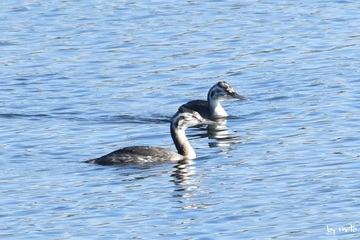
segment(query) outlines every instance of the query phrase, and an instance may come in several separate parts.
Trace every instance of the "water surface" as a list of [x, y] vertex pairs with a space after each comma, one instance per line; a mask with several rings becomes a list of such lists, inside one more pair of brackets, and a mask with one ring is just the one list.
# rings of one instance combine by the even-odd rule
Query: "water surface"
[[[304, 1], [300, 2], [278, 1], [189, 1], [176, 3], [164, 1], [88, 1], [84, 2], [31, 0], [24, 2], [1, 2], [2, 18], [0, 43], [1, 77], [0, 87], [1, 151], [0, 190], [0, 237], [7, 239], [156, 239], [330, 239], [354, 239], [360, 237], [360, 224], [357, 212], [359, 205], [359, 110], [360, 80], [359, 76], [360, 2], [352, 1]], [[204, 99], [209, 88], [219, 80], [230, 82], [238, 93], [249, 96], [249, 102], [235, 101], [223, 103], [228, 112], [227, 131], [215, 137], [207, 135], [206, 129], [190, 129], [187, 133], [199, 157], [193, 161], [153, 165], [104, 167], [83, 163], [87, 159], [97, 157], [124, 146], [133, 145], [152, 145], [174, 149], [169, 133], [169, 120], [181, 104], [193, 99]]]

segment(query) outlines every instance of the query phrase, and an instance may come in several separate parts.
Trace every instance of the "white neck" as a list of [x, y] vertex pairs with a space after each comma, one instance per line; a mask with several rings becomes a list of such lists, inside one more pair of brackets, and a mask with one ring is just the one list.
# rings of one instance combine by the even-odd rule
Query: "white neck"
[[226, 117], [228, 116], [226, 112], [222, 106], [221, 105], [219, 100], [217, 99], [209, 98], [208, 100], [209, 108], [211, 116], [216, 118], [217, 117]]
[[209, 107], [210, 116], [213, 118], [219, 118], [226, 117], [228, 116], [226, 112], [223, 108], [220, 103], [220, 100], [223, 100], [221, 96], [222, 96], [219, 89], [217, 89], [218, 87], [216, 83], [209, 91], [207, 97], [207, 99]]
[[196, 154], [194, 150], [190, 144], [187, 138], [185, 133], [185, 129], [181, 129], [175, 128], [172, 124], [171, 126], [171, 135], [174, 143], [177, 149], [178, 153], [184, 157], [186, 159], [194, 159], [196, 158]]

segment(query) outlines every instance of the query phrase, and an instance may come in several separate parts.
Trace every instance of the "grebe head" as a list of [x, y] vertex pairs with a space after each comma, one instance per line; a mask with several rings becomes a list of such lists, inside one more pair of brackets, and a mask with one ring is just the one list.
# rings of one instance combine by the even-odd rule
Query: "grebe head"
[[199, 125], [217, 125], [218, 123], [214, 121], [209, 120], [202, 117], [201, 116], [198, 112], [188, 109], [184, 107], [180, 107], [177, 113], [173, 116], [172, 123], [172, 127], [180, 130], [184, 130], [190, 127], [196, 126]]
[[209, 92], [208, 99], [211, 100], [209, 99], [215, 100], [222, 101], [233, 98], [243, 100], [247, 100], [248, 98], [237, 93], [235, 91], [232, 87], [231, 85], [224, 81], [220, 81], [211, 88]]

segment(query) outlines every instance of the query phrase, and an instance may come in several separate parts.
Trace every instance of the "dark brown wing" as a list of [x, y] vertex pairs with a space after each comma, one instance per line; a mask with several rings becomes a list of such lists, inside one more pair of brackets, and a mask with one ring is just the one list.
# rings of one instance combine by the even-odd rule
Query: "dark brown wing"
[[161, 162], [178, 160], [182, 160], [182, 156], [175, 152], [162, 148], [157, 147], [141, 146], [132, 146], [130, 147], [126, 147], [112, 152], [108, 154], [98, 158], [86, 161], [88, 163], [94, 163], [102, 165], [111, 165], [133, 163], [140, 163]]
[[186, 103], [181, 106], [182, 107], [193, 110], [197, 112], [204, 118], [209, 118], [210, 116], [209, 106], [207, 101], [203, 100], [193, 100]]

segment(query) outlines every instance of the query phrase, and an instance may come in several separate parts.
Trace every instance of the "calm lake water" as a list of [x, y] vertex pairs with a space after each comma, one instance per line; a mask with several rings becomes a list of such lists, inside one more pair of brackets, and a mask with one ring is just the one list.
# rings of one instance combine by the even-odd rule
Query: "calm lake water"
[[[0, 158], [0, 238], [7, 239], [278, 239], [360, 239], [360, 179], [360, 123], [360, 1], [293, 1], [275, 0], [219, 1], [50, 1], [31, 0], [27, 1], [1, 1], [0, 50], [1, 71], [0, 92]], [[100, 156], [127, 145], [151, 145], [174, 149], [169, 133], [169, 119], [181, 104], [193, 99], [204, 99], [209, 88], [221, 79], [230, 82], [238, 93], [250, 97], [249, 101], [230, 101], [223, 104], [228, 113], [227, 130], [216, 137], [208, 135], [205, 128], [191, 128], [187, 133], [198, 155], [196, 160], [187, 163], [107, 167], [83, 163], [88, 159]]]

